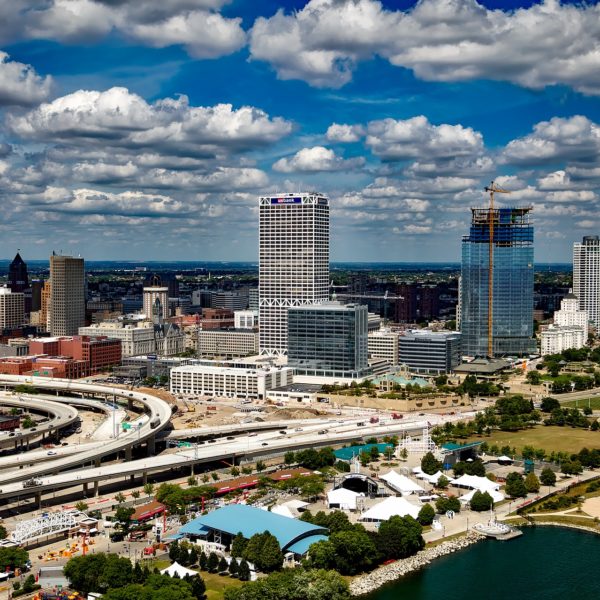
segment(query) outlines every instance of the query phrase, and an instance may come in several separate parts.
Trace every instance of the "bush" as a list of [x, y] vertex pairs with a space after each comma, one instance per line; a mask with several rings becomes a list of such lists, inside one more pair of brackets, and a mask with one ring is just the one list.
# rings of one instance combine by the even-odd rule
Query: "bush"
[[554, 486], [556, 482], [556, 476], [553, 470], [547, 467], [542, 470], [540, 480], [543, 485], [550, 486]]
[[432, 452], [427, 452], [423, 457], [421, 461], [421, 468], [423, 472], [429, 475], [433, 475], [443, 467], [442, 462], [436, 459]]
[[425, 504], [420, 510], [417, 519], [422, 526], [426, 526], [431, 525], [435, 517], [435, 511], [433, 507], [429, 504]]
[[486, 511], [490, 509], [493, 505], [493, 500], [490, 494], [487, 492], [482, 493], [482, 492], [478, 490], [474, 494], [470, 502], [470, 506], [473, 511], [480, 512]]

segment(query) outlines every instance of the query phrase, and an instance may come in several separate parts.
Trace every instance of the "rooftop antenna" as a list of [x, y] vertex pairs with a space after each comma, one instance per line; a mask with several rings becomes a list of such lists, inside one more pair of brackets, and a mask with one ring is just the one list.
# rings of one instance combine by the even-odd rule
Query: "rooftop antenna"
[[488, 214], [489, 224], [489, 248], [488, 283], [488, 357], [493, 359], [493, 302], [494, 282], [493, 278], [494, 262], [494, 222], [495, 218], [494, 197], [494, 193], [511, 193], [501, 188], [491, 181], [490, 186], [487, 186], [483, 189], [490, 194], [490, 202]]

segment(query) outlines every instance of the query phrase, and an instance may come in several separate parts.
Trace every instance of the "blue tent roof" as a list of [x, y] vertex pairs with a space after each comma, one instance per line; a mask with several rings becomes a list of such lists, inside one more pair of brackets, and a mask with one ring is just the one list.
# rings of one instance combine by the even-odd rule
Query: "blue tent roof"
[[381, 443], [377, 444], [368, 444], [352, 446], [335, 450], [334, 454], [337, 459], [340, 460], [350, 461], [355, 456], [361, 453], [369, 453], [371, 448], [376, 446], [381, 454], [386, 452], [387, 448], [392, 447], [393, 449], [393, 444], [389, 443]]
[[329, 537], [322, 535], [312, 535], [302, 539], [287, 547], [287, 551], [296, 554], [301, 555], [305, 555], [311, 545], [319, 541], [327, 540]]
[[282, 550], [288, 551], [290, 547], [301, 540], [328, 533], [327, 529], [305, 522], [246, 505], [232, 504], [213, 511], [206, 515], [197, 518], [180, 528], [180, 533], [191, 535], [205, 535], [208, 530], [218, 530], [234, 536], [239, 532], [247, 539], [258, 533], [268, 531], [276, 537]]

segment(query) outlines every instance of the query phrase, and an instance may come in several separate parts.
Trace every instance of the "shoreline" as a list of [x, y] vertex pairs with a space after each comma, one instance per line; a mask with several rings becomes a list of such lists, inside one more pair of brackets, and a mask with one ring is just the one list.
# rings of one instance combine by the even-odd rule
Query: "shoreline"
[[533, 528], [539, 526], [546, 526], [563, 527], [576, 530], [592, 533], [600, 536], [600, 530], [598, 529], [581, 525], [555, 521], [536, 521], [534, 518], [533, 522], [524, 523], [519, 526]]
[[350, 594], [355, 597], [362, 596], [373, 592], [387, 584], [396, 581], [403, 576], [427, 566], [436, 559], [464, 549], [486, 538], [484, 535], [471, 531], [459, 537], [422, 550], [413, 556], [404, 559], [400, 559], [390, 564], [381, 566], [366, 574], [360, 575], [353, 580], [350, 585]]

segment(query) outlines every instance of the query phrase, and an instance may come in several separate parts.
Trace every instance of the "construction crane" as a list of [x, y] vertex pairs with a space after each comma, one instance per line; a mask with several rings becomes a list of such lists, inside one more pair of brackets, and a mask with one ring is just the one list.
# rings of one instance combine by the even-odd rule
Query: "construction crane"
[[490, 193], [490, 203], [488, 215], [489, 221], [489, 256], [488, 279], [488, 357], [493, 358], [493, 302], [494, 282], [493, 278], [494, 262], [494, 219], [495, 215], [494, 206], [494, 193], [511, 193], [501, 188], [491, 181], [490, 186], [485, 186], [484, 191]]

